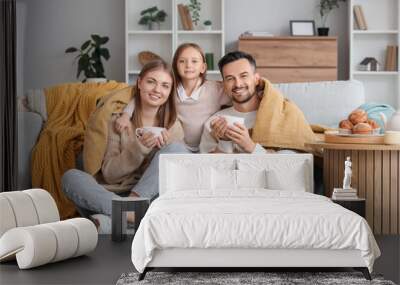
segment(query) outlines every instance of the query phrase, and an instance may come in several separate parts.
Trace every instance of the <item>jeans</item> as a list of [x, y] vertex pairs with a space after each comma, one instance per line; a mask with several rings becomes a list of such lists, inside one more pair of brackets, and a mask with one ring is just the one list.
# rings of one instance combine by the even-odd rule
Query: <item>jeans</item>
[[[62, 188], [67, 197], [73, 201], [77, 207], [81, 215], [87, 216], [93, 213], [99, 213], [111, 216], [112, 210], [112, 199], [119, 196], [118, 195], [107, 190], [96, 181], [92, 176], [85, 172], [75, 169], [71, 169], [64, 173], [62, 180]], [[176, 153], [192, 153], [183, 144], [173, 143], [158, 151], [154, 156], [148, 167], [143, 174], [140, 180], [132, 190], [141, 197], [145, 197], [153, 200], [159, 193], [159, 154]]]

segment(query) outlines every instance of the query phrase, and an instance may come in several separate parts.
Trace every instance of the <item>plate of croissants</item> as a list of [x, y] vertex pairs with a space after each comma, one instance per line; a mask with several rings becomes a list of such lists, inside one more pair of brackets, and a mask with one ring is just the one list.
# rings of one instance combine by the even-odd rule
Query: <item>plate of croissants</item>
[[356, 109], [350, 113], [347, 119], [340, 121], [338, 126], [338, 130], [330, 131], [325, 131], [325, 142], [336, 143], [354, 143], [377, 144], [382, 144], [384, 135], [380, 133], [380, 126], [375, 120], [369, 119], [367, 114], [365, 110], [360, 109]]

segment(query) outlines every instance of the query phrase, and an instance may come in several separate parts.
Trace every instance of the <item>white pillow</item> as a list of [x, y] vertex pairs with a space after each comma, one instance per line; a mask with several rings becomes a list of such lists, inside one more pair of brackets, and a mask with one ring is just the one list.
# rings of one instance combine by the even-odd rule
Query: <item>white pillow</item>
[[211, 189], [212, 187], [211, 167], [203, 166], [198, 166], [182, 164], [168, 163], [168, 168], [167, 187], [168, 191], [181, 191], [197, 189]]
[[266, 182], [266, 189], [279, 190], [304, 191], [308, 189], [310, 181], [308, 181], [309, 171], [306, 161], [289, 158], [284, 158], [277, 156], [277, 159], [257, 159], [247, 160], [238, 159], [238, 170], [256, 171], [265, 170]]
[[242, 188], [267, 188], [267, 183], [266, 170], [264, 169], [262, 170], [236, 170], [237, 178], [237, 186], [239, 189]]
[[267, 186], [268, 189], [277, 190], [302, 191], [306, 191], [307, 184], [304, 163], [302, 164], [296, 164], [293, 168], [284, 170], [270, 169], [266, 170], [266, 174]]
[[235, 190], [237, 189], [237, 185], [236, 170], [228, 169], [218, 169], [213, 167], [212, 170], [212, 175], [213, 187], [212, 185], [213, 190], [225, 189], [226, 190]]

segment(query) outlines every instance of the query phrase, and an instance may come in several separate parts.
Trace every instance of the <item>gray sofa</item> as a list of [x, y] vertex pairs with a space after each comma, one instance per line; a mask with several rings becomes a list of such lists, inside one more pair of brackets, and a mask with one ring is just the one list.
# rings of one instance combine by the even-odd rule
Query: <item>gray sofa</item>
[[[307, 120], [312, 124], [319, 124], [333, 127], [337, 126], [338, 122], [346, 117], [353, 110], [365, 102], [364, 88], [362, 83], [358, 81], [330, 81], [328, 82], [298, 83], [288, 83], [274, 85], [288, 98], [296, 103], [304, 113]], [[18, 164], [18, 171], [19, 189], [24, 189], [31, 188], [31, 152], [43, 126], [43, 120], [41, 116], [32, 112], [19, 112], [18, 117], [18, 130], [19, 142], [18, 153], [19, 157]], [[78, 158], [78, 168], [81, 168], [81, 160]]]

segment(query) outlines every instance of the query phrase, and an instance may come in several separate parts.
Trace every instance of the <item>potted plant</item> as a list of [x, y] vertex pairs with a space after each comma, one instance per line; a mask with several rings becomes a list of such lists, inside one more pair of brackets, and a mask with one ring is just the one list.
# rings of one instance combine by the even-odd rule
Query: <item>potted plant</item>
[[211, 30], [212, 28], [212, 22], [209, 20], [207, 20], [203, 22], [204, 28], [206, 30]]
[[82, 82], [105, 82], [106, 80], [102, 59], [108, 60], [110, 57], [109, 49], [102, 47], [102, 45], [106, 44], [109, 40], [108, 36], [102, 37], [96, 34], [92, 34], [90, 39], [84, 42], [79, 49], [75, 47], [70, 47], [65, 50], [65, 53], [69, 53], [80, 52], [75, 59], [79, 59], [78, 62], [77, 79], [83, 71], [85, 77]]
[[[165, 19], [167, 15], [165, 11], [163, 10], [159, 10], [157, 6], [154, 6], [149, 8], [142, 11], [141, 11], [140, 15], [142, 16], [139, 21], [138, 24], [143, 25], [147, 25], [149, 30], [160, 29], [160, 23], [165, 21]], [[155, 28], [155, 23], [157, 26], [157, 28]]]
[[200, 17], [201, 3], [197, 0], [190, 0], [190, 2], [188, 6], [189, 10], [190, 10], [193, 23], [197, 26], [200, 21]]
[[344, 2], [347, 0], [320, 0], [320, 4], [318, 5], [320, 18], [321, 18], [321, 27], [318, 28], [318, 35], [321, 36], [328, 36], [329, 32], [329, 28], [327, 27], [326, 26], [328, 17], [332, 10], [339, 8], [339, 2]]

